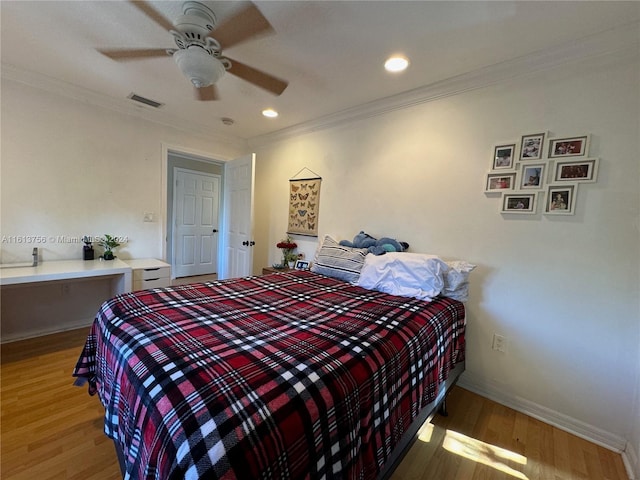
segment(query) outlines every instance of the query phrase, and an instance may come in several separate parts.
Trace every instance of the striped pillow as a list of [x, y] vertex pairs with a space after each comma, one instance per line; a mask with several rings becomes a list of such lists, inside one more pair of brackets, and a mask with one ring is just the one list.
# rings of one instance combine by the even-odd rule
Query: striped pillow
[[367, 254], [367, 249], [355, 248], [340, 245], [336, 240], [327, 235], [324, 239], [321, 247], [317, 253], [315, 260], [310, 271], [353, 283], [357, 282]]

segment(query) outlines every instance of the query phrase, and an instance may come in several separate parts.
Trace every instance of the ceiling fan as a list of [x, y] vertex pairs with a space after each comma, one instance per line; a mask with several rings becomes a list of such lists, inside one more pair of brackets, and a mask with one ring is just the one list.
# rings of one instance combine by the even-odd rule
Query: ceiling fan
[[222, 50], [262, 34], [274, 32], [273, 28], [254, 4], [250, 3], [217, 25], [214, 12], [204, 4], [194, 1], [185, 1], [182, 8], [183, 13], [172, 23], [146, 1], [129, 0], [129, 2], [173, 35], [177, 49], [98, 49], [99, 52], [116, 61], [124, 61], [169, 55], [173, 57], [181, 71], [192, 83], [196, 92], [196, 98], [206, 101], [219, 99], [216, 84], [226, 71], [276, 95], [280, 95], [287, 88], [288, 82], [223, 55]]

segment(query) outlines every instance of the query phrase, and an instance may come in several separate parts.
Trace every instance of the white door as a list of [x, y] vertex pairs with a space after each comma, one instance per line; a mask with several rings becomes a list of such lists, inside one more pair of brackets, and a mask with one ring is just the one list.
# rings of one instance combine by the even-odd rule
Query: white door
[[225, 232], [224, 247], [225, 255], [219, 273], [218, 278], [236, 278], [250, 275], [252, 271], [254, 241], [253, 236], [253, 201], [255, 154], [251, 154], [226, 163], [225, 168], [224, 196], [225, 200], [224, 217]]
[[197, 275], [213, 274], [217, 272], [220, 187], [220, 176], [183, 169], [175, 168], [174, 173], [175, 182], [174, 197], [174, 271], [176, 277], [181, 277]]

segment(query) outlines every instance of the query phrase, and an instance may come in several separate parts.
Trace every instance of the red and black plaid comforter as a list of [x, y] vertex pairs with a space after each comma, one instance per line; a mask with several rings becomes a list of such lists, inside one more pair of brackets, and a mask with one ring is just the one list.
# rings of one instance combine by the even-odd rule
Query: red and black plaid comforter
[[464, 359], [464, 306], [455, 300], [439, 298], [430, 303], [367, 290], [309, 272], [294, 272], [122, 294], [101, 306], [73, 375], [90, 379], [90, 391], [97, 391], [106, 410], [105, 431], [124, 451], [127, 479], [203, 479], [226, 478], [257, 479], [374, 479], [398, 440], [421, 408], [435, 399], [438, 387], [456, 363]]

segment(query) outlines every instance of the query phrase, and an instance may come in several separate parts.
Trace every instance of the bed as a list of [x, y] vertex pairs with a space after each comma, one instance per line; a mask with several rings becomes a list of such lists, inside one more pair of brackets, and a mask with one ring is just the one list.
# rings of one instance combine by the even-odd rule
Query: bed
[[388, 476], [419, 427], [441, 401], [464, 368], [465, 340], [465, 311], [463, 302], [439, 295], [430, 302], [391, 295], [309, 271], [288, 271], [281, 273], [122, 294], [104, 303], [97, 315], [73, 374], [79, 382], [88, 381], [90, 394], [97, 393], [105, 409], [105, 434], [114, 440], [125, 479], [318, 479], [322, 478], [373, 479]]

